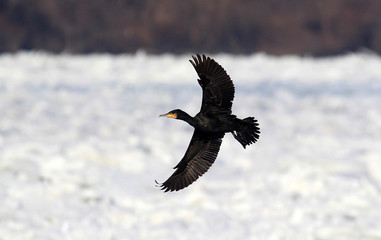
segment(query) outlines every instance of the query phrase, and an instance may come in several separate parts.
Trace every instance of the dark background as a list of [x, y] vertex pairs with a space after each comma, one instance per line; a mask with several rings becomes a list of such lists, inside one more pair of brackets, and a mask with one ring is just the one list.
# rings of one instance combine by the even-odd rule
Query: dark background
[[318, 56], [332, 55], [365, 49], [381, 53], [381, 0], [253, 0], [196, 0], [192, 1], [172, 0], [6, 0], [0, 0], [0, 52], [12, 52], [20, 50], [44, 50], [52, 52], [86, 53], [101, 52], [121, 53], [132, 52], [142, 49], [149, 53], [161, 53], [165, 52], [180, 53], [193, 52], [248, 54], [260, 51], [275, 55], [290, 54], [308, 54]]

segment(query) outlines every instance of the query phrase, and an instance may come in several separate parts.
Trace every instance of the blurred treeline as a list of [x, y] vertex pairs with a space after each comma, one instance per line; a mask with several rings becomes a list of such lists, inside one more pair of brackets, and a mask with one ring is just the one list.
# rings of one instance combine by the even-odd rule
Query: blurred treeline
[[195, 0], [191, 1], [181, 0], [0, 0], [0, 52], [37, 49], [55, 52], [85, 53], [98, 52], [109, 52], [114, 53], [133, 52], [142, 49], [150, 53], [219, 52], [245, 54], [261, 51], [271, 54], [311, 54], [316, 56], [337, 54], [365, 49], [381, 53], [381, 0], [209, 0]]

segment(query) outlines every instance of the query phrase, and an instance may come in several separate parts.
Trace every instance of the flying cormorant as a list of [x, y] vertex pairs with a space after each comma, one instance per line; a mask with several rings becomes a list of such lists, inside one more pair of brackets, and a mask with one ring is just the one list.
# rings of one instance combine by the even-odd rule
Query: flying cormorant
[[181, 161], [173, 168], [177, 170], [163, 183], [158, 186], [165, 191], [178, 191], [190, 185], [206, 172], [214, 162], [219, 151], [225, 133], [231, 132], [235, 139], [245, 148], [246, 146], [256, 142], [260, 133], [257, 121], [254, 117], [248, 117], [244, 119], [240, 119], [233, 115], [231, 109], [235, 90], [232, 81], [223, 68], [211, 58], [197, 54], [197, 56], [192, 56], [193, 60], [190, 60], [199, 77], [198, 81], [202, 89], [202, 102], [200, 112], [194, 117], [179, 109], [173, 110], [165, 114], [160, 115], [160, 117], [164, 116], [185, 121], [195, 128], [194, 132], [187, 150]]

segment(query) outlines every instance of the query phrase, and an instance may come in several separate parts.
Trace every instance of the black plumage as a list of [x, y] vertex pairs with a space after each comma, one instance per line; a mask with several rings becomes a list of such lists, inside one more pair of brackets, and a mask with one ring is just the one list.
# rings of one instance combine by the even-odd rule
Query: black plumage
[[200, 79], [198, 81], [203, 91], [201, 109], [199, 113], [194, 117], [179, 109], [173, 110], [165, 114], [160, 115], [185, 121], [195, 128], [194, 132], [187, 150], [184, 156], [178, 164], [174, 168], [177, 170], [163, 183], [159, 185], [165, 192], [170, 191], [178, 191], [188, 186], [195, 181], [207, 171], [214, 162], [219, 151], [225, 133], [231, 132], [244, 148], [248, 145], [256, 142], [259, 137], [260, 130], [256, 119], [249, 117], [244, 119], [240, 119], [233, 115], [231, 109], [235, 91], [233, 83], [229, 76], [226, 72], [219, 64], [209, 57], [197, 55], [192, 57], [194, 61], [190, 60]]

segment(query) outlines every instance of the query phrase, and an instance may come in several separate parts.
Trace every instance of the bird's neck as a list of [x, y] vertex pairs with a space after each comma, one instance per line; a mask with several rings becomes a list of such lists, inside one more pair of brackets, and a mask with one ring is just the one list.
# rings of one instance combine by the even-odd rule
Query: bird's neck
[[179, 119], [184, 121], [191, 125], [191, 126], [195, 126], [196, 122], [195, 118], [190, 116], [190, 115], [185, 112], [184, 111], [182, 115]]

